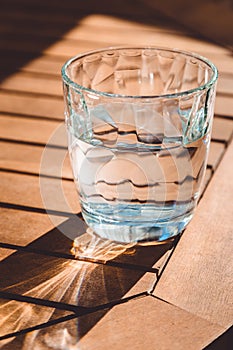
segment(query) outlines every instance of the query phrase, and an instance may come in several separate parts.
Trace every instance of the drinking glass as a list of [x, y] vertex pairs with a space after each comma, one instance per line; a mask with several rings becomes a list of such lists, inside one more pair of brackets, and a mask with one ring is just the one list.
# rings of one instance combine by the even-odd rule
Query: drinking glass
[[65, 105], [65, 114], [68, 136], [69, 151], [74, 178], [79, 196], [83, 218], [96, 234], [104, 238], [119, 242], [149, 244], [164, 241], [181, 233], [192, 218], [200, 193], [206, 166], [213, 115], [216, 85], [218, 75], [216, 67], [208, 60], [196, 54], [177, 50], [154, 47], [111, 47], [81, 54], [67, 61], [62, 69]]

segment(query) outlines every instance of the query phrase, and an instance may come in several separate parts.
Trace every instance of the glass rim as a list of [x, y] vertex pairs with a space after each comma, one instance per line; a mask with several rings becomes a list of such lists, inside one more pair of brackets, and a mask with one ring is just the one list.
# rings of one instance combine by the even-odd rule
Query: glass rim
[[[111, 46], [99, 49], [92, 50], [84, 52], [72, 57], [64, 63], [61, 70], [62, 78], [63, 82], [76, 90], [80, 90], [104, 97], [118, 98], [127, 99], [149, 99], [172, 98], [176, 98], [188, 95], [208, 89], [212, 87], [216, 82], [218, 78], [218, 70], [216, 66], [210, 60], [203, 56], [196, 53], [178, 49], [174, 48], [169, 48], [157, 46], [142, 46], [138, 45], [136, 46]], [[211, 68], [212, 72], [212, 75], [208, 81], [204, 84], [198, 86], [194, 88], [178, 92], [164, 94], [146, 95], [132, 95], [111, 93], [90, 88], [84, 86], [77, 83], [70, 79], [66, 71], [71, 64], [79, 59], [86, 57], [90, 55], [105, 52], [111, 50], [143, 50], [159, 50], [165, 52], [175, 53], [180, 54], [194, 58], [202, 62]]]

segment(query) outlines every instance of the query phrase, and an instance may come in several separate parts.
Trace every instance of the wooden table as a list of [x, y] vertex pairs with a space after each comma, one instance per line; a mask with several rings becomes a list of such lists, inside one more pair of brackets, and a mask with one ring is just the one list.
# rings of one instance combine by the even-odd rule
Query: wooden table
[[[116, 2], [41, 0], [1, 0], [0, 25], [1, 70], [0, 101], [1, 143], [1, 196], [2, 204], [0, 246], [0, 349], [20, 349], [114, 349], [227, 349], [233, 317], [232, 294], [233, 276], [232, 272], [233, 190], [233, 146], [231, 142], [233, 131], [233, 62], [228, 43], [216, 44], [214, 37], [198, 34], [177, 18], [161, 11], [140, 1], [120, 0]], [[163, 245], [147, 247], [126, 247], [94, 240], [82, 221], [67, 155], [66, 137], [63, 122], [63, 103], [60, 73], [61, 66], [69, 57], [81, 52], [111, 45], [122, 45], [126, 44], [163, 45], [197, 52], [212, 60], [218, 67], [220, 72], [210, 153], [203, 192], [195, 217], [180, 239]], [[75, 260], [71, 248], [75, 237], [79, 252], [79, 258]]]

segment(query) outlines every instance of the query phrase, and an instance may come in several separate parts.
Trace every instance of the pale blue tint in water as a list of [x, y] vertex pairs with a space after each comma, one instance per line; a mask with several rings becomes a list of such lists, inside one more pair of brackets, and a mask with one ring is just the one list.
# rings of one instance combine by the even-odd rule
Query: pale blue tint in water
[[[181, 132], [172, 126], [168, 132], [164, 132], [164, 121], [160, 121], [160, 129], [154, 130], [149, 127], [138, 127], [130, 115], [127, 123], [120, 120], [114, 121], [109, 119], [109, 114], [99, 107], [93, 111], [92, 128], [81, 134], [74, 130], [74, 122], [70, 135], [70, 152], [74, 175], [80, 197], [84, 219], [91, 228], [102, 237], [123, 242], [139, 242], [154, 240], [161, 241], [180, 233], [192, 218], [205, 168], [208, 145], [208, 136], [202, 134], [203, 130], [203, 122], [193, 121], [192, 137], [196, 140], [187, 142], [188, 134], [184, 138]], [[80, 128], [80, 118], [76, 114], [75, 119]]]

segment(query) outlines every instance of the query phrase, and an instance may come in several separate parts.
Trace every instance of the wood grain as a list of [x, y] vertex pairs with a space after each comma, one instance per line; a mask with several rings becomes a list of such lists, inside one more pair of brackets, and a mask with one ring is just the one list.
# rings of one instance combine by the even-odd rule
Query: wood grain
[[159, 350], [172, 349], [176, 350], [185, 349], [201, 349], [222, 332], [222, 327], [212, 324], [203, 319], [189, 313], [174, 306], [149, 296], [139, 299], [133, 300], [121, 305], [114, 307], [79, 343], [80, 347], [84, 350], [90, 349], [94, 343], [96, 350], [100, 350], [111, 349], [118, 350], [122, 349], [122, 341], [126, 349], [132, 348], [136, 350], [146, 349], [151, 350], [157, 349]]
[[225, 145], [221, 143], [215, 142], [211, 142], [210, 147], [209, 155], [208, 157], [208, 161], [207, 163], [209, 167], [211, 167], [212, 170], [216, 170], [217, 167], [220, 162], [225, 150]]
[[215, 113], [220, 116], [229, 117], [233, 118], [233, 100], [231, 97], [225, 96], [217, 96], [215, 106]]
[[[179, 18], [179, 23], [183, 23], [188, 28], [211, 40], [231, 48], [232, 46], [232, 30], [231, 32], [233, 15], [230, 2], [220, 1], [205, 1], [205, 2], [198, 0], [191, 4], [188, 4], [182, 0], [179, 0], [175, 2], [170, 0], [166, 0], [160, 3], [155, 3], [151, 0], [146, 0], [145, 3], [151, 5], [152, 9], [157, 10], [165, 14], [171, 18]], [[219, 28], [216, 32], [215, 25]]]
[[224, 118], [226, 119], [215, 117], [213, 123], [212, 135], [212, 139], [215, 140], [221, 141], [227, 144], [229, 143], [232, 138], [233, 134], [233, 120], [232, 120], [229, 118]]
[[[46, 210], [54, 212], [54, 215], [69, 217], [71, 213], [76, 213], [80, 212], [77, 196], [74, 183], [70, 181], [63, 181], [59, 178], [57, 179], [42, 177], [43, 178], [27, 175], [10, 173], [8, 172], [2, 172], [1, 177], [1, 201], [10, 204], [12, 208], [22, 207], [22, 211], [26, 207], [32, 208], [32, 213], [34, 208], [38, 209], [38, 212], [44, 212], [46, 215]], [[10, 187], [12, 191], [8, 191]], [[29, 214], [30, 210], [28, 210]]]
[[[11, 141], [17, 141], [23, 143], [25, 142], [28, 143], [45, 145], [52, 137], [56, 132], [56, 130], [63, 126], [63, 123], [56, 122], [48, 120], [43, 120], [35, 119], [24, 117], [20, 117], [2, 114], [0, 117], [0, 123], [1, 127], [0, 136], [4, 139]], [[56, 144], [54, 143], [52, 144], [65, 147], [67, 146], [67, 140], [65, 131], [62, 138], [56, 139]]]
[[202, 196], [208, 185], [212, 177], [213, 173], [212, 169], [208, 169], [210, 168], [206, 169], [206, 170], [202, 186], [201, 187], [201, 191], [200, 189], [201, 196]]
[[49, 166], [44, 167], [41, 170], [41, 162], [43, 155], [44, 150], [45, 150], [43, 146], [30, 146], [23, 144], [17, 144], [10, 142], [0, 142], [0, 146], [2, 151], [2, 156], [0, 159], [0, 168], [10, 172], [30, 174], [37, 176], [40, 174], [40, 176], [59, 177], [59, 176], [73, 181], [73, 177], [69, 158], [66, 150], [57, 148], [53, 148], [47, 149], [51, 160]]
[[53, 98], [46, 96], [39, 96], [35, 94], [29, 94], [6, 91], [0, 91], [0, 110], [1, 114], [7, 113], [26, 116], [34, 118], [43, 118], [64, 120], [64, 113], [63, 115], [64, 107], [64, 103], [61, 97], [57, 98]]
[[27, 72], [21, 72], [10, 76], [10, 77], [5, 79], [0, 85], [1, 89], [9, 90], [41, 94], [53, 95], [62, 97], [62, 85], [60, 77], [47, 77], [49, 76], [44, 77], [36, 75], [30, 74], [25, 73]]
[[[0, 187], [2, 203], [0, 240], [0, 260], [1, 288], [9, 288], [19, 293], [29, 292], [35, 297], [38, 291], [48, 303], [50, 298], [72, 304], [98, 305], [114, 301], [118, 306], [106, 305], [100, 310], [74, 320], [47, 327], [40, 331], [18, 336], [5, 349], [15, 349], [30, 348], [24, 339], [33, 339], [32, 349], [50, 339], [53, 348], [116, 349], [201, 349], [210, 343], [228, 327], [231, 315], [229, 282], [231, 282], [230, 257], [232, 251], [230, 234], [232, 230], [231, 212], [232, 182], [231, 168], [232, 158], [228, 150], [226, 160], [222, 161], [222, 156], [230, 142], [233, 133], [232, 106], [232, 72], [233, 62], [230, 50], [209, 40], [180, 23], [182, 19], [179, 15], [174, 20], [145, 1], [120, 0], [113, 2], [89, 0], [85, 1], [2, 0], [0, 16], [1, 81], [0, 98], [1, 154], [1, 178]], [[78, 214], [80, 208], [67, 157], [65, 129], [59, 126], [64, 119], [63, 112], [64, 108], [60, 68], [69, 57], [85, 51], [96, 49], [111, 45], [166, 45], [167, 46], [197, 52], [213, 61], [219, 69], [220, 77], [217, 93], [216, 114], [213, 129], [213, 138], [204, 185], [208, 185], [194, 219], [173, 252], [173, 244], [133, 248], [114, 258], [115, 265], [84, 263], [79, 277], [70, 287], [68, 284], [70, 269], [78, 275], [79, 268], [63, 257], [55, 258], [52, 253], [69, 253], [74, 238], [86, 235], [86, 226]], [[23, 310], [26, 305], [35, 316], [27, 314], [28, 323], [20, 324], [22, 313], [8, 317], [9, 311], [1, 307], [0, 327], [3, 318], [9, 332], [19, 330], [45, 320], [42, 308], [34, 309], [31, 303], [20, 303]], [[154, 292], [166, 300], [159, 300], [151, 295], [139, 299], [136, 293], [150, 293], [156, 283], [158, 276], [162, 276]], [[68, 295], [62, 300], [56, 297], [66, 290]], [[94, 252], [88, 248], [85, 253], [90, 259]], [[54, 309], [53, 321], [62, 314]], [[47, 255], [36, 254], [42, 249], [49, 250]], [[50, 283], [55, 280], [58, 288], [54, 291]], [[64, 335], [71, 336], [67, 345]], [[32, 251], [21, 251], [24, 245]], [[157, 5], [162, 9], [166, 1]], [[12, 300], [14, 306], [18, 311], [18, 304]], [[43, 294], [45, 285], [49, 294]], [[12, 248], [18, 244], [17, 252]], [[65, 280], [59, 278], [60, 271]], [[171, 261], [165, 265], [170, 255]], [[49, 140], [49, 147], [44, 147]]]
[[228, 74], [232, 74], [233, 68], [233, 61], [232, 56], [230, 52], [226, 53], [228, 54], [216, 54], [208, 53], [208, 58], [215, 64], [218, 69], [220, 73]]
[[[32, 242], [42, 236], [46, 232], [53, 229], [54, 225], [53, 224], [47, 215], [35, 212], [28, 213], [28, 211], [13, 209], [1, 209], [1, 231], [0, 238], [1, 242], [19, 245], [26, 245]], [[1, 260], [13, 252], [7, 249], [7, 255], [4, 250], [1, 250]], [[63, 217], [63, 222], [65, 219]]]
[[233, 213], [232, 198], [233, 184], [232, 180], [233, 172], [232, 164], [233, 150], [233, 143], [228, 149], [207, 190], [197, 209], [195, 217], [182, 237], [170, 261], [155, 290], [154, 295], [164, 299], [164, 300], [207, 320], [216, 323], [227, 329], [232, 324], [233, 314], [232, 285], [233, 285], [232, 260], [233, 242], [232, 238], [233, 228]]
[[217, 89], [217, 91], [221, 93], [222, 94], [226, 94], [230, 96], [232, 96], [233, 94], [233, 77], [232, 72], [231, 70], [228, 74], [224, 74], [220, 72], [219, 77]]

